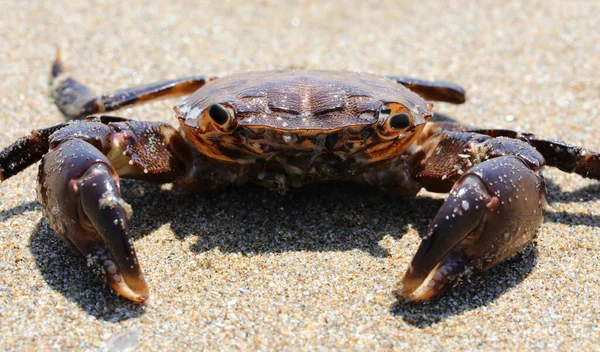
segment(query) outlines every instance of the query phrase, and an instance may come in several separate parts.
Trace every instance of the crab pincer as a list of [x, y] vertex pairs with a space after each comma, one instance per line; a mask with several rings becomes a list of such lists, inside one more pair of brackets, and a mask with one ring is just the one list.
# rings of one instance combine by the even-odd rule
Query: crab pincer
[[97, 274], [104, 277], [108, 284], [121, 295], [133, 301], [142, 302], [148, 298], [149, 292], [137, 259], [131, 238], [128, 221], [131, 211], [129, 205], [121, 200], [117, 173], [103, 154], [87, 142], [75, 139], [65, 141], [45, 155], [40, 169], [38, 193], [44, 213], [50, 224], [65, 241], [84, 256]]
[[530, 243], [543, 219], [542, 208], [545, 201], [545, 190], [542, 178], [534, 167], [521, 158], [513, 156], [503, 156], [482, 162], [462, 175], [455, 184], [449, 196], [432, 222], [401, 283], [400, 295], [410, 301], [423, 301], [450, 289], [464, 277], [474, 273], [484, 271], [517, 253]]

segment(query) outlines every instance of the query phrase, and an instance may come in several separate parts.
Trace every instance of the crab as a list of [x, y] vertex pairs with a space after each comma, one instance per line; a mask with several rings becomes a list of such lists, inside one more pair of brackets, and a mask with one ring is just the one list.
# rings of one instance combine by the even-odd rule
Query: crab
[[[545, 186], [542, 171], [546, 165], [594, 179], [600, 178], [600, 159], [598, 153], [558, 141], [539, 138], [532, 134], [499, 129], [482, 129], [461, 124], [433, 113], [431, 100], [459, 104], [465, 102], [465, 91], [457, 84], [400, 77], [383, 77], [363, 73], [301, 70], [243, 73], [222, 78], [194, 77], [170, 80], [98, 95], [70, 76], [58, 56], [51, 69], [51, 92], [57, 106], [68, 121], [51, 127], [34, 130], [0, 152], [0, 181], [4, 181], [40, 159], [37, 193], [43, 214], [54, 231], [66, 244], [85, 257], [89, 266], [119, 295], [136, 302], [144, 302], [150, 295], [135, 251], [128, 222], [132, 213], [131, 207], [120, 197], [120, 177], [159, 183], [172, 183], [192, 191], [205, 191], [251, 183], [257, 184], [284, 194], [290, 189], [317, 182], [355, 182], [401, 196], [414, 196], [422, 189], [449, 194], [431, 223], [403, 278], [394, 292], [400, 299], [422, 302], [449, 290], [468, 275], [486, 270], [514, 255], [531, 243], [542, 222], [545, 202]], [[167, 123], [146, 122], [99, 114], [155, 99], [176, 96], [188, 96], [174, 107], [179, 124], [179, 130]]]

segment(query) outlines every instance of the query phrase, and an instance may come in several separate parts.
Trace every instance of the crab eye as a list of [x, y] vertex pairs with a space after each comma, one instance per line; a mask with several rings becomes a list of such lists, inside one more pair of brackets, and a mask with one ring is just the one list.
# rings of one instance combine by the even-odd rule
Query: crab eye
[[397, 113], [399, 114], [392, 115], [389, 119], [389, 123], [390, 127], [394, 130], [402, 130], [406, 129], [411, 126], [412, 122], [411, 116], [405, 113]]
[[229, 119], [229, 113], [223, 105], [219, 104], [215, 104], [211, 105], [208, 111], [209, 117], [218, 125], [224, 125]]

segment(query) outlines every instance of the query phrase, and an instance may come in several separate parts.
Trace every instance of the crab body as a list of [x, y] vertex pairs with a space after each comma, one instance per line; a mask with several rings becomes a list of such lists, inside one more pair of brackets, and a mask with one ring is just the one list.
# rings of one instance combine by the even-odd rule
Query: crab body
[[[126, 89], [99, 96], [65, 73], [59, 58], [52, 67], [52, 94], [58, 107], [70, 121], [47, 128], [35, 130], [0, 152], [0, 182], [41, 159], [37, 194], [44, 214], [53, 229], [67, 244], [87, 258], [88, 263], [118, 294], [140, 303], [148, 298], [149, 292], [130, 237], [128, 221], [132, 208], [120, 197], [119, 178], [134, 178], [157, 183], [173, 182], [184, 188], [202, 191], [249, 183], [255, 183], [282, 193], [309, 183], [330, 181], [346, 181], [369, 185], [383, 191], [405, 196], [415, 195], [420, 189], [450, 193], [431, 224], [397, 291], [398, 296], [413, 301], [425, 300], [450, 289], [466, 275], [486, 270], [518, 252], [532, 241], [541, 223], [546, 191], [541, 170], [547, 165], [595, 179], [600, 178], [600, 158], [598, 153], [557, 141], [542, 139], [532, 134], [501, 130], [484, 130], [433, 117], [431, 101], [464, 102], [464, 90], [455, 84], [357, 73], [324, 71], [284, 71], [245, 73], [222, 78], [189, 77]], [[184, 95], [188, 97], [175, 107], [179, 130], [166, 123], [136, 121], [112, 116], [87, 116], [158, 98]]]
[[[272, 185], [282, 192], [290, 185], [296, 187], [312, 182], [348, 179], [360, 169], [401, 154], [412, 144], [432, 114], [428, 106], [418, 95], [390, 80], [367, 74], [324, 71], [280, 71], [241, 74], [212, 81], [175, 107], [184, 135], [203, 155], [242, 168], [249, 179], [266, 186]], [[407, 126], [396, 130], [390, 126], [391, 117], [405, 114]], [[223, 114], [223, 123], [216, 123], [211, 114], [211, 108], [214, 114]]]

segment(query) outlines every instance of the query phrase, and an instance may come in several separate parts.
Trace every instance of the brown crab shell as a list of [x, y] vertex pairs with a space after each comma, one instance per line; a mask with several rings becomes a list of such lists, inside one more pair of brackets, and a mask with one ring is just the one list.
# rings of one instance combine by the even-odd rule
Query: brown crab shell
[[[281, 141], [288, 136], [303, 142], [293, 146], [293, 152], [306, 152], [320, 148], [318, 139], [337, 132], [352, 139], [367, 128], [379, 129], [378, 141], [371, 139], [353, 147], [335, 151], [347, 153], [363, 152], [371, 144], [373, 153], [377, 149], [377, 160], [389, 155], [401, 153], [421, 130], [422, 126], [431, 115], [431, 107], [419, 96], [398, 83], [376, 75], [350, 72], [289, 70], [278, 71], [242, 73], [214, 80], [188, 97], [174, 108], [188, 139], [204, 154], [223, 161], [240, 162], [243, 158], [239, 155], [267, 157], [265, 150], [270, 150], [274, 153], [285, 149], [286, 143]], [[389, 142], [379, 140], [387, 138], [380, 112], [387, 109], [388, 114], [403, 112], [411, 114], [413, 127], [406, 135], [391, 134]], [[224, 132], [214, 126], [206, 112], [212, 104], [220, 104], [231, 111], [234, 117], [230, 131]], [[238, 133], [229, 133], [236, 127], [240, 127], [245, 131], [245, 135], [260, 136], [260, 147], [253, 151], [248, 148], [247, 138]], [[231, 149], [232, 145], [245, 149], [234, 156], [223, 148]], [[398, 137], [406, 137], [401, 141], [392, 141]], [[374, 157], [372, 152], [367, 157]]]

